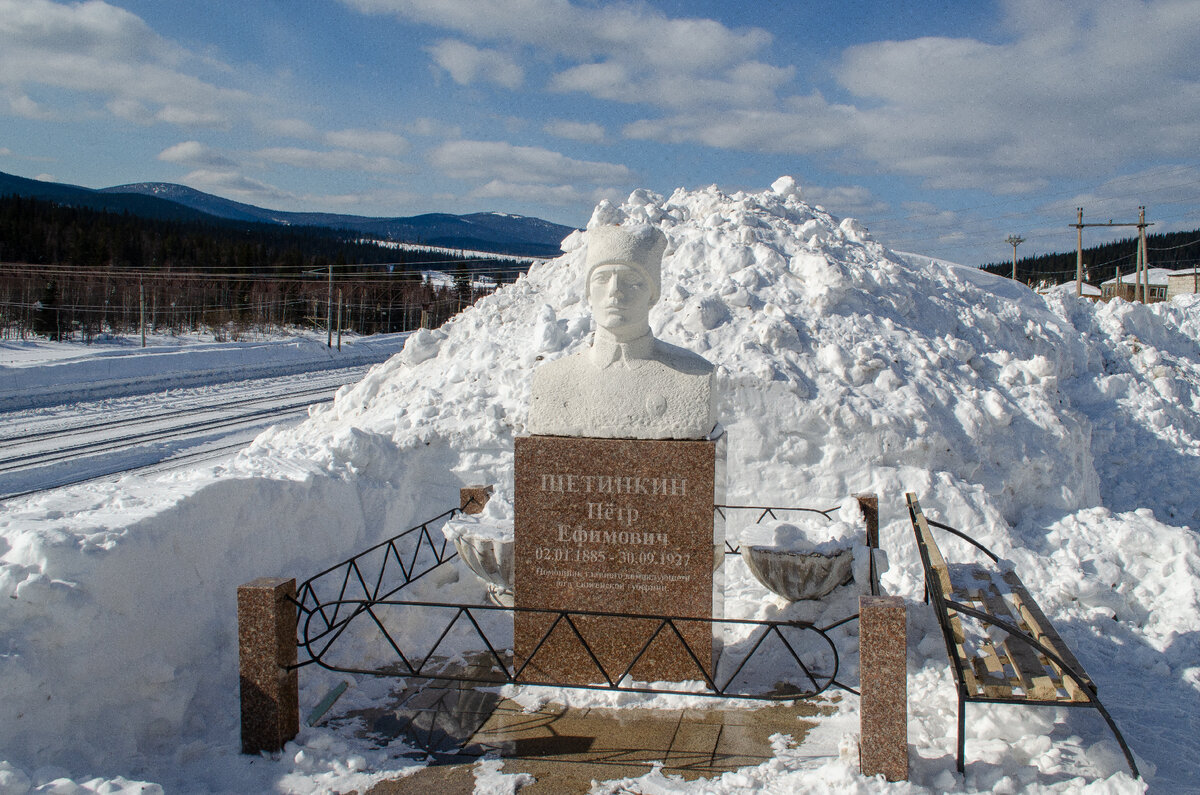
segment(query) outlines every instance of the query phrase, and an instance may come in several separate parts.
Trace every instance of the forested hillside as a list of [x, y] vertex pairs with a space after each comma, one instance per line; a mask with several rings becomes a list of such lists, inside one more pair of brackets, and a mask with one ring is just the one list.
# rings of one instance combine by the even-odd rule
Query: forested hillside
[[[37, 199], [0, 196], [0, 291], [0, 335], [11, 338], [36, 333], [54, 337], [89, 337], [109, 331], [120, 332], [139, 327], [144, 305], [147, 326], [180, 332], [211, 328], [232, 335], [254, 328], [306, 325], [322, 327], [342, 309], [341, 328], [364, 333], [405, 330], [423, 322], [439, 324], [481, 294], [480, 277], [509, 282], [527, 267], [527, 260], [479, 258], [437, 251], [382, 247], [369, 241], [348, 240], [334, 230], [247, 223], [164, 220], [65, 206]], [[421, 272], [433, 270], [452, 274], [451, 284], [430, 283]]]

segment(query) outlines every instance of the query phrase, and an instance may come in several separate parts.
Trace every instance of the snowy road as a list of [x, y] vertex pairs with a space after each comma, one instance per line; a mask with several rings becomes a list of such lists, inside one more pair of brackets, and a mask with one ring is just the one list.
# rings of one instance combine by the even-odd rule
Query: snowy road
[[269, 425], [294, 423], [306, 416], [309, 405], [329, 402], [340, 386], [360, 380], [370, 367], [363, 365], [324, 371], [255, 379], [191, 388], [175, 388], [150, 394], [0, 413], [0, 500], [137, 470], [167, 469], [229, 454], [243, 447]]

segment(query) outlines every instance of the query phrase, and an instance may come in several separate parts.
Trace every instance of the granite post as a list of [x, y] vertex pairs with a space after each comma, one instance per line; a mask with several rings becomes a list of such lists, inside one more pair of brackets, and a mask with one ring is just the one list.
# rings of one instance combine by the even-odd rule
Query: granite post
[[299, 719], [296, 631], [297, 616], [295, 579], [275, 578], [259, 578], [237, 588], [237, 605], [239, 649], [242, 753], [277, 752], [299, 732]]
[[873, 493], [861, 493], [853, 495], [857, 501], [866, 526], [866, 543], [870, 551], [869, 572], [869, 593], [874, 596], [881, 595], [875, 552], [879, 547], [879, 519], [878, 496]]
[[470, 485], [460, 489], [460, 509], [464, 514], [473, 515], [482, 513], [494, 489], [492, 485]]
[[906, 610], [903, 600], [898, 597], [861, 595], [860, 600], [860, 757], [860, 770], [866, 776], [883, 775], [887, 781], [907, 780], [908, 776], [906, 659]]

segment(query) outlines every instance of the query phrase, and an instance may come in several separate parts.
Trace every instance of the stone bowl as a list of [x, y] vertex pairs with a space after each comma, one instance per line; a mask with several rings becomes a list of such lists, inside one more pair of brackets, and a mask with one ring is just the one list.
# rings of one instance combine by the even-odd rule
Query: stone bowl
[[767, 546], [750, 546], [742, 545], [741, 554], [749, 569], [762, 584], [774, 593], [789, 601], [814, 600], [827, 595], [837, 587], [850, 581], [853, 577], [853, 551], [847, 548], [831, 554], [812, 552], [798, 552]]
[[513, 589], [514, 569], [513, 538], [500, 537], [493, 533], [474, 533], [467, 529], [453, 535], [452, 539], [459, 556], [467, 566], [487, 586], [489, 599], [495, 604], [507, 607], [513, 606]]

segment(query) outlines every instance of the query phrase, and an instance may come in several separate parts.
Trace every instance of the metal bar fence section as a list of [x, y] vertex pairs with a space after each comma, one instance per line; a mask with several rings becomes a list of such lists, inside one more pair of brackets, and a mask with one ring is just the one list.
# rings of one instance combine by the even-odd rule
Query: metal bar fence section
[[[297, 667], [314, 663], [329, 670], [360, 675], [408, 676], [491, 685], [509, 684], [563, 686], [627, 692], [690, 695], [758, 700], [787, 700], [813, 697], [834, 686], [857, 694], [855, 689], [837, 679], [841, 656], [828, 632], [857, 617], [851, 617], [821, 628], [808, 623], [701, 618], [594, 611], [581, 611], [399, 600], [376, 601], [346, 600], [337, 626], [323, 627], [319, 611], [308, 613], [301, 621], [299, 646], [309, 657]], [[558, 627], [566, 627], [598, 670], [597, 682], [585, 685], [566, 685], [526, 674]], [[631, 681], [631, 672], [659, 636], [668, 635], [683, 648], [694, 665], [693, 681], [703, 682], [705, 691], [689, 687], [654, 687]], [[582, 620], [589, 618], [654, 622], [654, 629], [634, 654], [606, 666], [595, 651]], [[358, 639], [392, 649], [396, 661], [384, 666], [367, 668], [333, 657], [332, 642], [357, 620], [364, 628]], [[686, 638], [682, 627], [697, 624], [748, 632], [724, 649], [718, 670], [710, 673]], [[511, 640], [504, 633], [516, 612], [551, 615], [554, 619], [524, 661], [517, 662], [506, 649]], [[402, 614], [418, 610], [426, 627], [440, 627], [433, 642], [407, 648], [392, 628], [406, 623]], [[453, 663], [465, 641], [482, 652], [492, 668], [488, 675], [461, 672]], [[749, 687], [765, 667], [774, 688], [771, 692], [753, 692]], [[457, 644], [446, 649], [441, 646], [458, 629]], [[432, 623], [440, 611], [444, 624]]]
[[[516, 683], [533, 685], [568, 686], [522, 675], [558, 626], [565, 627], [600, 673], [597, 683], [569, 687], [644, 693], [679, 694], [762, 700], [810, 698], [832, 687], [858, 692], [836, 678], [841, 664], [836, 644], [827, 633], [859, 617], [855, 614], [821, 628], [805, 622], [762, 621], [457, 604], [393, 599], [401, 590], [427, 576], [458, 555], [451, 542], [440, 535], [441, 525], [464, 511], [455, 507], [322, 571], [302, 583], [297, 594], [299, 647], [303, 658], [295, 667], [313, 664], [339, 672], [370, 675], [407, 676], [495, 685]], [[702, 682], [706, 690], [652, 687], [630, 681], [630, 673], [655, 641], [665, 633], [679, 642], [696, 668], [695, 681]], [[589, 617], [658, 623], [637, 652], [620, 666], [603, 666], [581, 626]], [[444, 662], [458, 653], [459, 647], [437, 651], [453, 631], [469, 625], [468, 639], [481, 645], [492, 664], [492, 677], [459, 672]], [[725, 634], [749, 633], [724, 646], [718, 670], [709, 672], [679, 627], [706, 623]], [[553, 614], [552, 624], [520, 666], [510, 656], [513, 617], [517, 612]], [[370, 668], [337, 657], [334, 646], [354, 625], [355, 649], [365, 643], [376, 649], [389, 649], [394, 656], [387, 662]], [[401, 639], [402, 625], [418, 610], [425, 630], [434, 625], [432, 616], [440, 611], [452, 614], [432, 644], [422, 650]], [[830, 521], [836, 509], [741, 505], [716, 505], [713, 510], [724, 519], [733, 511], [756, 511], [755, 525], [786, 512], [815, 513]], [[770, 665], [771, 681], [780, 685], [773, 692], [751, 693], [745, 685], [759, 665]], [[726, 541], [725, 555], [739, 554], [741, 548]]]

